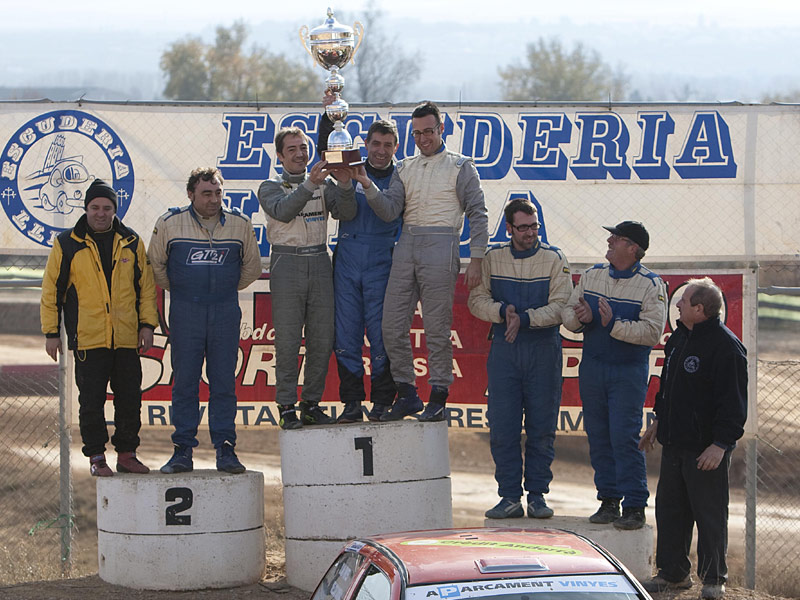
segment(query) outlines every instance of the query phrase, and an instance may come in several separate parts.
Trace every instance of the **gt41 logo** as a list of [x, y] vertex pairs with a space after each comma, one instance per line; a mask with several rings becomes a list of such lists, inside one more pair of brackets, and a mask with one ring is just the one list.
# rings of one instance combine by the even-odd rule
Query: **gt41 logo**
[[186, 265], [223, 265], [229, 249], [225, 248], [192, 248], [189, 252]]

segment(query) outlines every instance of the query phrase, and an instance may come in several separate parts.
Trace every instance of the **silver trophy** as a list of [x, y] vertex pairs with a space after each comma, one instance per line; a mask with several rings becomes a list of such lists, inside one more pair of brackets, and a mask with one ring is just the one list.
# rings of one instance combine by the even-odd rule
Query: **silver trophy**
[[[364, 37], [364, 29], [360, 22], [355, 22], [353, 27], [341, 24], [334, 18], [332, 9], [328, 8], [326, 21], [321, 25], [309, 31], [307, 26], [300, 27], [299, 33], [303, 45], [316, 62], [330, 73], [325, 82], [327, 88], [335, 97], [333, 102], [326, 107], [326, 113], [335, 125], [328, 139], [327, 149], [323, 158], [332, 166], [354, 166], [363, 162], [359, 151], [353, 147], [352, 137], [344, 128], [344, 121], [348, 115], [349, 105], [340, 95], [344, 85], [344, 79], [338, 72], [349, 62], [354, 62], [353, 58]], [[358, 36], [357, 43], [354, 34]]]

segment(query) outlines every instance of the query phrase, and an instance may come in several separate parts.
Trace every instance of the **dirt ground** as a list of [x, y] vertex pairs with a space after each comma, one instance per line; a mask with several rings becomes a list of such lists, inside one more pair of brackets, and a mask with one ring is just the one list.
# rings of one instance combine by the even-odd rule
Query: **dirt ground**
[[[79, 528], [74, 546], [72, 578], [0, 586], [0, 599], [29, 600], [49, 599], [68, 600], [106, 599], [158, 600], [196, 598], [211, 600], [267, 598], [277, 600], [301, 600], [310, 594], [286, 585], [284, 575], [282, 508], [277, 430], [257, 431], [241, 431], [237, 451], [248, 468], [264, 471], [266, 484], [265, 497], [271, 508], [267, 517], [267, 565], [264, 579], [256, 584], [232, 589], [183, 592], [163, 592], [135, 590], [107, 584], [97, 574], [95, 482], [83, 467], [79, 444], [73, 446], [74, 465], [75, 513]], [[449, 438], [453, 489], [453, 514], [455, 526], [483, 526], [483, 511], [496, 501], [487, 433], [451, 429]], [[558, 514], [590, 514], [596, 506], [586, 438], [581, 436], [559, 436], [556, 443], [556, 460], [553, 465], [554, 481], [548, 500]], [[732, 524], [735, 519], [743, 519], [743, 462], [740, 454], [734, 456], [731, 516], [730, 568], [732, 584], [725, 596], [730, 600], [768, 600], [780, 597], [740, 588], [744, 572], [740, 526]], [[41, 340], [37, 338], [20, 339], [0, 335], [0, 364], [32, 364], [31, 356], [42, 357]], [[144, 429], [140, 457], [155, 469], [167, 460], [172, 450], [166, 429]], [[794, 333], [777, 338], [765, 336], [759, 338], [759, 357], [766, 360], [800, 356], [800, 337]], [[213, 468], [213, 450], [208, 450], [207, 434], [195, 454], [196, 468]], [[697, 584], [691, 591], [655, 595], [655, 600], [695, 600], [700, 595]], [[647, 458], [651, 490], [655, 489], [659, 456], [658, 451]], [[647, 520], [654, 524], [654, 515], [649, 507]]]
[[[307, 598], [309, 594], [287, 585], [284, 580], [283, 535], [281, 516], [267, 517], [267, 567], [264, 579], [257, 584], [232, 589], [185, 592], [134, 590], [108, 584], [97, 576], [95, 484], [77, 458], [74, 469], [75, 503], [76, 520], [81, 524], [75, 546], [73, 578], [34, 582], [0, 587], [0, 599], [29, 600], [39, 599], [80, 600], [99, 598], [111, 600], [161, 600], [187, 598], [210, 600], [263, 598], [267, 599], [296, 600]], [[450, 430], [451, 468], [453, 472], [453, 509], [455, 526], [483, 526], [483, 513], [495, 498], [491, 459], [488, 447], [488, 434], [481, 432]], [[592, 511], [595, 504], [591, 482], [592, 472], [587, 460], [588, 452], [585, 438], [577, 436], [560, 436], [557, 441], [557, 459], [554, 464], [554, 481], [550, 504], [557, 511], [575, 513], [575, 494], [583, 496], [577, 510]], [[265, 473], [265, 496], [272, 507], [271, 514], [275, 515], [275, 504], [281, 502], [279, 473], [280, 463], [276, 430], [256, 431], [241, 431], [237, 448], [244, 463]], [[140, 455], [151, 466], [162, 464], [169, 456], [171, 448], [166, 430], [149, 429], [144, 431]], [[776, 597], [733, 586], [725, 596], [731, 600], [768, 600]], [[213, 453], [202, 445], [195, 453], [196, 468], [210, 468], [213, 464]], [[694, 590], [677, 594], [655, 595], [656, 600], [697, 599], [700, 590], [697, 585]], [[656, 457], [650, 457], [650, 472], [655, 473]], [[741, 566], [735, 567], [732, 559], [731, 572], [741, 571]], [[75, 447], [76, 456], [80, 457], [79, 448]]]

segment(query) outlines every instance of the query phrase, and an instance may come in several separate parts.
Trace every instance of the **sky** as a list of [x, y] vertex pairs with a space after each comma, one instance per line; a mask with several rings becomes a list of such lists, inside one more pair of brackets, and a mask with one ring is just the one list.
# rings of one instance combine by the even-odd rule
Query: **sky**
[[[767, 93], [800, 90], [800, 0], [605, 0], [563, 0], [557, 3], [538, 0], [475, 1], [377, 0], [384, 14], [384, 32], [398, 37], [405, 52], [420, 51], [426, 59], [416, 86], [407, 91], [409, 98], [419, 94], [439, 100], [500, 101], [498, 68], [520, 61], [525, 52], [525, 44], [540, 37], [558, 37], [567, 47], [579, 42], [598, 51], [609, 65], [622, 67], [630, 79], [630, 88], [643, 100], [756, 101]], [[138, 0], [135, 4], [99, 0], [12, 2], [5, 0], [0, 21], [0, 86], [93, 84], [125, 91], [130, 99], [154, 99], [163, 89], [163, 78], [157, 62], [169, 43], [193, 34], [211, 43], [215, 27], [243, 19], [250, 26], [255, 42], [296, 59], [307, 59], [296, 33], [301, 25], [316, 26], [324, 22], [328, 2], [283, 2], [276, 0], [227, 0], [222, 4], [205, 0]], [[342, 21], [365, 8], [370, 0], [352, 0], [333, 7]]]
[[[415, 18], [424, 16], [424, 20], [454, 23], [501, 22], [516, 18], [550, 20], [570, 19], [577, 23], [638, 22], [658, 22], [664, 24], [677, 24], [702, 20], [718, 25], [750, 28], [775, 25], [800, 26], [800, 4], [795, 0], [671, 0], [667, 2], [655, 0], [566, 0], [559, 2], [512, 0], [489, 2], [485, 0], [466, 0], [456, 1], [404, 0], [400, 2], [382, 2], [381, 6], [388, 16], [398, 18]], [[206, 0], [139, 0], [134, 4], [101, 0], [79, 0], [72, 2], [49, 0], [11, 3], [5, 0], [0, 30], [82, 28], [96, 25], [99, 17], [111, 28], [147, 28], [153, 30], [194, 29], [212, 25], [222, 18], [229, 20], [241, 17], [251, 20], [292, 20], [303, 16], [320, 15], [320, 23], [324, 18], [328, 3], [304, 0], [298, 3], [257, 0], [228, 0], [223, 4]], [[368, 0], [350, 0], [333, 6], [334, 10], [360, 11], [368, 4]]]

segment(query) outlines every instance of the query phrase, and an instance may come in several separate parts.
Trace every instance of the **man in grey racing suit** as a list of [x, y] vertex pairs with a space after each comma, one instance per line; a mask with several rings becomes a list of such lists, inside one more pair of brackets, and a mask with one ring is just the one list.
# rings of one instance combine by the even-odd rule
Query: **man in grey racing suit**
[[[308, 171], [308, 138], [297, 126], [280, 130], [275, 138], [276, 152], [284, 171], [279, 177], [262, 182], [258, 192], [259, 201], [267, 216], [267, 238], [270, 244], [270, 284], [276, 355], [276, 400], [280, 407], [280, 426], [284, 429], [296, 429], [306, 425], [327, 424], [335, 422], [318, 406], [323, 394], [334, 337], [334, 295], [331, 263], [327, 245], [327, 222], [329, 213], [335, 219], [350, 220], [356, 216], [355, 192], [351, 181], [352, 169], [345, 168], [328, 170], [326, 161], [319, 161]], [[295, 407], [299, 372], [298, 357], [304, 330], [305, 334], [305, 361], [300, 420], [296, 416]], [[337, 178], [337, 183], [327, 178], [332, 171]]]
[[471, 261], [466, 271], [467, 284], [471, 289], [480, 282], [482, 262], [488, 242], [487, 213], [477, 170], [469, 158], [448, 150], [442, 140], [444, 128], [438, 107], [430, 101], [415, 107], [412, 116], [412, 134], [421, 153], [398, 163], [388, 189], [381, 191], [372, 183], [363, 168], [356, 175], [369, 204], [380, 218], [388, 222], [402, 215], [404, 224], [394, 255], [384, 303], [383, 320], [383, 336], [393, 378], [399, 392], [392, 408], [380, 417], [385, 421], [398, 420], [423, 410], [423, 404], [417, 393], [412, 350], [409, 332], [417, 300], [421, 301], [426, 344], [429, 352], [428, 368], [431, 391], [428, 404], [418, 418], [422, 421], [442, 421], [445, 417], [445, 405], [453, 378], [451, 333], [454, 291], [460, 268], [459, 239], [464, 213], [469, 218]]

